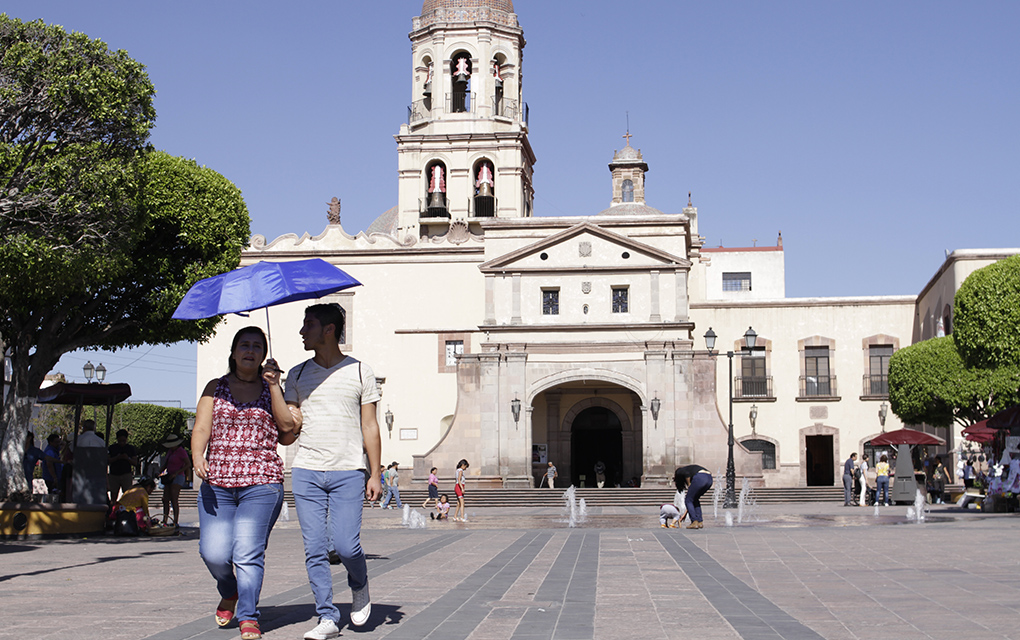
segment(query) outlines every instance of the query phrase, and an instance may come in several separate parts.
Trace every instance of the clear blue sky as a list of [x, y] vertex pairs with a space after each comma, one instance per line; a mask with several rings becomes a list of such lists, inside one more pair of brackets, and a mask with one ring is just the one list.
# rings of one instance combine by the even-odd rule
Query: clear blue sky
[[[611, 193], [607, 164], [622, 145], [628, 111], [633, 142], [649, 164], [647, 201], [663, 211], [678, 212], [691, 191], [709, 245], [772, 244], [783, 231], [788, 296], [917, 294], [942, 262], [945, 249], [1020, 246], [1016, 190], [1020, 168], [1020, 3], [935, 1], [861, 2], [630, 2], [545, 2], [517, 0], [514, 5], [525, 32], [524, 93], [530, 108], [530, 138], [537, 154], [535, 215], [588, 215], [606, 208]], [[154, 146], [216, 169], [242, 189], [252, 218], [252, 232], [267, 236], [322, 232], [329, 198], [342, 198], [342, 226], [353, 235], [397, 202], [395, 135], [411, 100], [408, 31], [422, 1], [344, 2], [81, 2], [77, 0], [6, 0], [1, 10], [19, 19], [40, 19], [97, 37], [146, 65], [158, 92]], [[194, 345], [116, 354], [69, 354], [60, 369], [80, 379], [84, 359], [105, 361], [112, 380], [132, 382], [136, 399], [195, 401]]]

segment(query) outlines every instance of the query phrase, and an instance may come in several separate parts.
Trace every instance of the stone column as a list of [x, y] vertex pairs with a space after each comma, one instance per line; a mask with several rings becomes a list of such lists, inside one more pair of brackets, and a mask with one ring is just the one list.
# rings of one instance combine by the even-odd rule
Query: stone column
[[661, 322], [660, 307], [660, 291], [659, 278], [660, 272], [657, 270], [651, 270], [649, 273], [650, 297], [651, 309], [649, 320], [651, 322]]
[[496, 325], [495, 304], [495, 295], [494, 291], [495, 285], [495, 276], [492, 274], [485, 274], [485, 318], [484, 323], [488, 325]]
[[522, 323], [521, 312], [521, 273], [514, 273], [512, 276], [512, 311], [511, 324], [518, 325]]
[[688, 285], [687, 280], [689, 272], [685, 269], [678, 269], [675, 271], [676, 285], [676, 313], [675, 322], [687, 322], [689, 318], [688, 311]]
[[[520, 351], [505, 353], [505, 373], [502, 388], [503, 393], [500, 402], [500, 412], [504, 417], [501, 423], [504, 432], [501, 437], [500, 472], [504, 479], [504, 487], [526, 488], [531, 486], [530, 476], [531, 458], [529, 430], [526, 370], [527, 352]], [[515, 397], [522, 402], [521, 416], [523, 424], [514, 421], [511, 409], [511, 402]]]

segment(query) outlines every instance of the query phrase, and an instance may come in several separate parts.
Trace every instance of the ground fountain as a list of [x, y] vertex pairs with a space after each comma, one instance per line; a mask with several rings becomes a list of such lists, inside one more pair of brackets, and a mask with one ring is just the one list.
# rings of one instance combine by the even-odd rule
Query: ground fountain
[[567, 518], [568, 526], [572, 528], [584, 523], [587, 518], [587, 508], [582, 499], [582, 505], [580, 509], [576, 497], [576, 489], [572, 484], [564, 493], [563, 497], [564, 501], [564, 516]]
[[924, 522], [925, 518], [927, 502], [925, 494], [919, 489], [916, 494], [913, 506], [908, 507], [906, 515], [908, 521], [912, 520], [918, 523]]
[[403, 511], [402, 525], [407, 528], [412, 529], [423, 529], [427, 528], [427, 522], [423, 514], [417, 510], [412, 510], [409, 504], [404, 504]]

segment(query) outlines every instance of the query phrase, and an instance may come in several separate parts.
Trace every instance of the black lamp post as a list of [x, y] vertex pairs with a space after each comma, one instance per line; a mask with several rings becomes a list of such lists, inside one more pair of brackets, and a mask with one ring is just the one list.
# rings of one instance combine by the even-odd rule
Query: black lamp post
[[389, 439], [392, 439], [392, 434], [394, 419], [394, 417], [388, 405], [386, 413], [384, 415], [385, 422], [387, 427]]
[[650, 403], [650, 407], [654, 424], [657, 429], [657, 421], [661, 405], [661, 401], [658, 399], [657, 395], [652, 399]]
[[[726, 485], [723, 508], [736, 508], [738, 505], [735, 492], [735, 468], [733, 451], [734, 447], [733, 422], [733, 359], [734, 353], [731, 349], [727, 353], [729, 368], [729, 403], [728, 450], [726, 476]], [[744, 336], [745, 345], [742, 350], [751, 351], [755, 346], [757, 335], [750, 326]], [[714, 351], [717, 336], [710, 326], [705, 335], [707, 349], [713, 357], [717, 354]]]
[[880, 406], [879, 413], [878, 412], [882, 433], [886, 432], [885, 431], [885, 427], [888, 411], [888, 407], [887, 403], [883, 402]]
[[519, 420], [520, 416], [521, 404], [520, 400], [516, 397], [510, 402], [512, 415], [515, 423], [515, 427], [519, 429]]
[[106, 376], [107, 370], [101, 362], [95, 369], [95, 371], [97, 382], [102, 383], [104, 382]]
[[83, 373], [88, 383], [90, 383], [94, 375], [96, 370], [94, 366], [90, 361], [86, 361], [88, 362], [83, 366]]

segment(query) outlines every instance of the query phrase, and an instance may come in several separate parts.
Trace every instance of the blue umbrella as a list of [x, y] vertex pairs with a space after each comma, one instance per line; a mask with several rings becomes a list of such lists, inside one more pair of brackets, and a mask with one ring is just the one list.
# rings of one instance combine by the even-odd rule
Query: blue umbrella
[[172, 317], [179, 320], [200, 319], [231, 313], [238, 313], [267, 307], [267, 330], [269, 318], [268, 307], [294, 301], [317, 298], [362, 284], [342, 270], [321, 259], [308, 259], [299, 261], [279, 262], [263, 261], [222, 274], [201, 280], [193, 285], [182, 300]]

